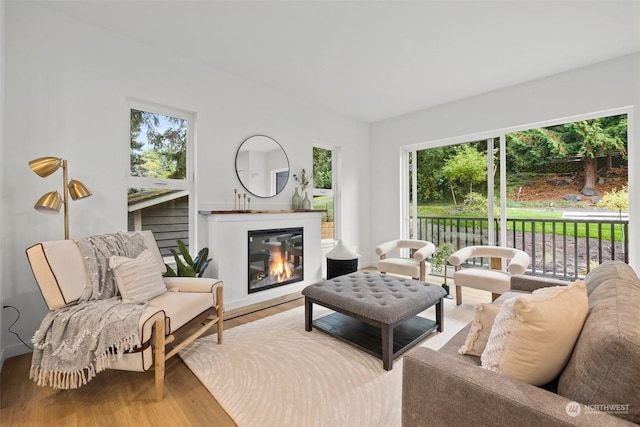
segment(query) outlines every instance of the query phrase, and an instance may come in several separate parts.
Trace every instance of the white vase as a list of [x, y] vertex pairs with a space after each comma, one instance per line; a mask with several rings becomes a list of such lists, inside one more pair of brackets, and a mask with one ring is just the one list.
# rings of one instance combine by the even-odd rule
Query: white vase
[[298, 192], [298, 187], [296, 187], [295, 190], [294, 194], [292, 198], [291, 204], [291, 208], [294, 210], [300, 209], [301, 205], [301, 198]]

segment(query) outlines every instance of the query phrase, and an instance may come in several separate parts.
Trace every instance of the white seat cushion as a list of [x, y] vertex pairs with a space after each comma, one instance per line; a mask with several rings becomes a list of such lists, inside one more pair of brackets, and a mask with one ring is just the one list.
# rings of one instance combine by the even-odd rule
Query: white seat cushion
[[162, 309], [166, 314], [168, 326], [167, 333], [172, 333], [198, 315], [195, 313], [201, 313], [213, 306], [213, 295], [209, 293], [175, 292], [169, 291], [149, 301], [149, 305]]
[[405, 275], [411, 277], [416, 278], [420, 276], [420, 267], [419, 262], [411, 259], [403, 258], [387, 258], [389, 259], [378, 260], [378, 270], [382, 272], [390, 272], [396, 274]]
[[510, 289], [510, 276], [508, 273], [498, 270], [475, 268], [467, 268], [454, 272], [453, 276], [455, 285], [460, 286], [466, 286], [499, 294], [502, 294]]

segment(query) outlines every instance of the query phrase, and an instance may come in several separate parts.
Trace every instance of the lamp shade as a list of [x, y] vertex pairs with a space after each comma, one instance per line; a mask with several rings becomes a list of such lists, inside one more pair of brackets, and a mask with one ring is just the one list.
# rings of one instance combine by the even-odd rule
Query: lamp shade
[[74, 200], [80, 199], [93, 195], [90, 191], [82, 182], [72, 179], [68, 185], [70, 197]]
[[37, 174], [41, 177], [46, 177], [50, 175], [56, 171], [62, 164], [63, 160], [58, 157], [43, 157], [33, 160], [29, 162], [29, 167]]
[[52, 191], [44, 195], [38, 200], [34, 206], [36, 210], [42, 213], [53, 214], [59, 213], [62, 203], [62, 196], [56, 191]]

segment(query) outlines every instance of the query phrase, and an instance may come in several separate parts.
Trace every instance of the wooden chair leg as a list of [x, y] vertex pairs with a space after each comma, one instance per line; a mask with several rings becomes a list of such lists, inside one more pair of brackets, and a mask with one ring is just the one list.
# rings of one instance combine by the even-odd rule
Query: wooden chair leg
[[456, 305], [461, 305], [462, 299], [462, 297], [461, 286], [456, 285]]
[[155, 336], [153, 353], [154, 359], [155, 381], [156, 401], [163, 401], [163, 389], [164, 385], [165, 363], [165, 319], [163, 318], [155, 321]]
[[219, 320], [217, 326], [217, 338], [218, 344], [222, 344], [223, 328], [223, 315], [224, 311], [223, 300], [223, 288], [219, 286], [216, 290], [216, 297], [217, 309], [216, 309]]
[[218, 344], [222, 344], [223, 328], [223, 312], [222, 308], [220, 308], [219, 317], [217, 325], [217, 340]]

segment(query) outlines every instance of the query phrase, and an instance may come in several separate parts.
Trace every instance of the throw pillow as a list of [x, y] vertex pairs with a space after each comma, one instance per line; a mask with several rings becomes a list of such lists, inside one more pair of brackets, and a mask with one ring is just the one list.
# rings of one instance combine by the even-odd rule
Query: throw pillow
[[112, 270], [119, 290], [124, 303], [144, 303], [157, 296], [164, 294], [167, 290], [166, 286], [162, 277], [162, 272], [154, 255], [147, 249], [142, 252], [138, 257], [134, 259], [120, 256], [112, 256], [109, 261], [109, 265]]
[[459, 349], [459, 353], [468, 355], [481, 356], [486, 346], [493, 324], [501, 306], [498, 304], [482, 303], [475, 306], [475, 317], [464, 345]]
[[585, 283], [579, 280], [570, 285], [538, 289], [530, 294], [509, 299], [503, 303], [494, 323], [485, 349], [481, 356], [482, 367], [537, 386], [546, 384], [556, 378], [567, 364], [588, 312], [588, 301]]

